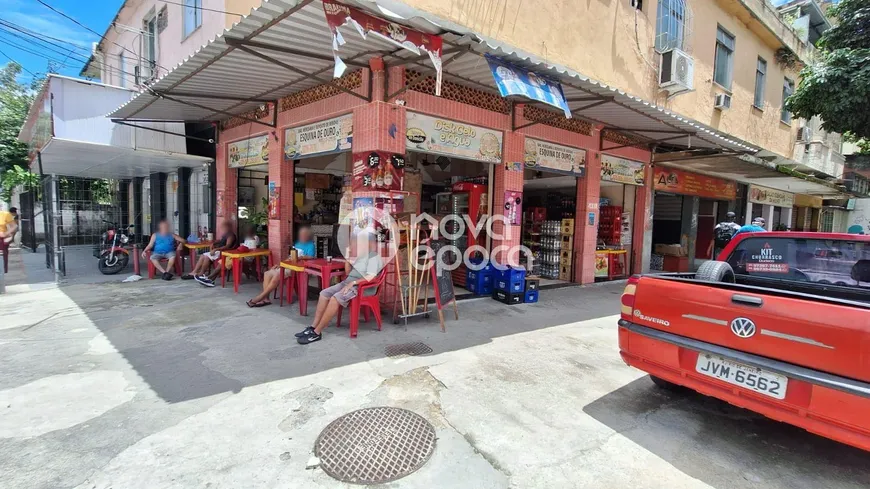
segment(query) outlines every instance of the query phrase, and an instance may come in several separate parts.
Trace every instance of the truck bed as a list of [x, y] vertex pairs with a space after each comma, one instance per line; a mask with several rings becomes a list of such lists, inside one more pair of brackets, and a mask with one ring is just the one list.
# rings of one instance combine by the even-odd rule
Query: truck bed
[[[631, 322], [671, 334], [864, 382], [870, 382], [870, 291], [832, 285], [780, 283], [773, 279], [738, 277], [738, 284], [699, 281], [691, 274], [642, 275], [636, 285]], [[752, 334], [743, 338], [735, 333], [731, 323], [740, 318], [750, 320], [755, 327]]]

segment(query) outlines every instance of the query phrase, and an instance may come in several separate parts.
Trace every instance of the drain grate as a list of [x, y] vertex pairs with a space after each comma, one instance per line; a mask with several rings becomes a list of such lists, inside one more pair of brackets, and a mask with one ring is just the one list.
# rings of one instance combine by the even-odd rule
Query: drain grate
[[387, 345], [385, 348], [385, 353], [388, 357], [409, 356], [415, 356], [428, 354], [434, 351], [426, 344], [419, 342], [409, 343], [391, 345]]
[[333, 421], [321, 433], [315, 444], [315, 454], [320, 460], [320, 466], [327, 474], [340, 481], [359, 484], [374, 484], [391, 482], [411, 474], [427, 462], [435, 448], [436, 436], [433, 426], [420, 415], [404, 409], [388, 407], [376, 407], [353, 411]]

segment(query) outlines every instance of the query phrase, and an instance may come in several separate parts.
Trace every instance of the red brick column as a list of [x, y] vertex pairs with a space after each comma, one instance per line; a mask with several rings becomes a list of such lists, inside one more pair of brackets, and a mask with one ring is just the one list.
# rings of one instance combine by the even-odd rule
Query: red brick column
[[[574, 249], [574, 281], [583, 284], [594, 283], [594, 264], [599, 214], [600, 181], [601, 163], [600, 155], [601, 143], [601, 127], [594, 127], [593, 136], [597, 143], [597, 151], [587, 151], [586, 173], [584, 177], [578, 180], [576, 201], [577, 209], [575, 220]], [[590, 213], [594, 214], [594, 222], [590, 225], [588, 217]]]
[[[353, 132], [352, 153], [375, 151], [383, 151], [400, 154], [405, 154], [405, 141], [404, 137], [406, 123], [405, 108], [398, 105], [376, 101], [353, 109]], [[390, 129], [395, 124], [395, 130]]]
[[637, 274], [643, 272], [644, 253], [648, 254], [651, 250], [644, 250], [645, 233], [647, 229], [652, 229], [652, 211], [653, 184], [654, 172], [651, 163], [646, 161], [645, 178], [644, 177], [645, 185], [637, 188], [634, 212], [632, 216], [633, 221], [632, 247], [633, 261], [631, 265], [631, 274]]
[[[215, 181], [217, 195], [216, 216], [216, 224], [219, 228], [222, 222], [226, 220], [230, 220], [235, 224], [238, 215], [237, 204], [238, 173], [236, 169], [228, 168], [227, 147], [228, 143], [222, 142], [217, 145], [216, 152], [216, 183]], [[218, 230], [209, 230], [216, 233]]]
[[[496, 165], [493, 171], [493, 178], [492, 187], [494, 194], [492, 199], [493, 207], [490, 211], [491, 216], [504, 215], [504, 197], [505, 191], [523, 191], [523, 168], [525, 135], [507, 130], [504, 134], [503, 147], [503, 159], [501, 163]], [[499, 246], [505, 246], [509, 247], [521, 245], [521, 226], [513, 225], [505, 230], [501, 220], [494, 222], [493, 228], [495, 235], [503, 235], [505, 239], [492, 239], [492, 250]], [[500, 263], [505, 263], [509, 260], [511, 265], [518, 265], [519, 254], [496, 252], [493, 257]], [[521, 171], [506, 171], [506, 163], [521, 162]]]
[[292, 243], [293, 223], [294, 175], [294, 165], [292, 161], [285, 161], [283, 148], [284, 142], [284, 131], [282, 130], [269, 135], [269, 181], [275, 183], [279, 190], [279, 209], [277, 219], [268, 219], [268, 242], [274, 263], [285, 258]]

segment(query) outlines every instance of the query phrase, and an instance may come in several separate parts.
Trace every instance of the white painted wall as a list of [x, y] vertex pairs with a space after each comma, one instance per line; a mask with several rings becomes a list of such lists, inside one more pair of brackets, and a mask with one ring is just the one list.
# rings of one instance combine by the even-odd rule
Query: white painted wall
[[864, 233], [870, 235], [870, 199], [857, 199], [855, 209], [847, 214], [847, 231], [850, 226], [858, 225], [862, 226]]

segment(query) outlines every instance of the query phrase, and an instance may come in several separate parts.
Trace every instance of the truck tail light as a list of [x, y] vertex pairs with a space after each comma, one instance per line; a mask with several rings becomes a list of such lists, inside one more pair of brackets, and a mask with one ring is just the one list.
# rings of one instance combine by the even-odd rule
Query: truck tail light
[[631, 320], [633, 314], [635, 299], [636, 287], [640, 280], [640, 275], [633, 275], [628, 280], [627, 284], [621, 297], [621, 315], [623, 319]]

